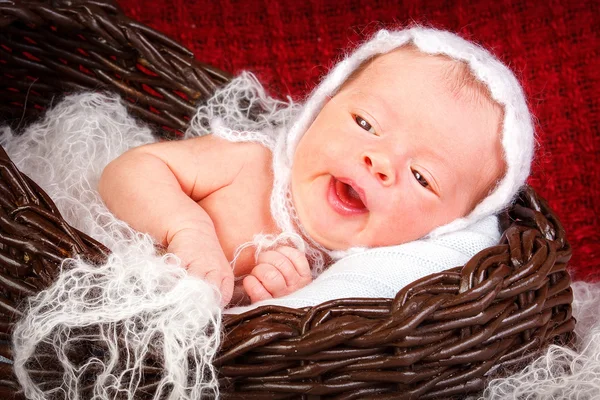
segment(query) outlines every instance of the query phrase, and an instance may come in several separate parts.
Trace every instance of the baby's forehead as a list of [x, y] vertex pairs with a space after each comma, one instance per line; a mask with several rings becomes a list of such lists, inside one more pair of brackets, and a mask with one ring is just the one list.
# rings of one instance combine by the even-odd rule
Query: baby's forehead
[[376, 76], [402, 76], [403, 71], [410, 69], [423, 71], [443, 89], [458, 101], [466, 101], [485, 106], [495, 105], [501, 107], [492, 98], [490, 91], [486, 84], [478, 80], [469, 67], [465, 62], [453, 59], [445, 55], [424, 53], [412, 44], [406, 44], [388, 53], [375, 55], [362, 63], [350, 76], [343, 85], [349, 85], [353, 82], [363, 80], [367, 84]]

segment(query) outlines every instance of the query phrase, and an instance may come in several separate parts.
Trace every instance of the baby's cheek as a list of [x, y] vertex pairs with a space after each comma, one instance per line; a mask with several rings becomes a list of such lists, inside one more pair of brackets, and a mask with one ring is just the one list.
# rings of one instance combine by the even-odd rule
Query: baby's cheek
[[423, 200], [415, 201], [416, 199], [408, 198], [398, 203], [395, 209], [390, 212], [385, 219], [382, 229], [378, 229], [378, 234], [390, 245], [405, 243], [419, 238], [425, 235], [442, 223], [439, 222], [445, 218], [445, 211], [440, 210], [440, 205], [428, 200]]

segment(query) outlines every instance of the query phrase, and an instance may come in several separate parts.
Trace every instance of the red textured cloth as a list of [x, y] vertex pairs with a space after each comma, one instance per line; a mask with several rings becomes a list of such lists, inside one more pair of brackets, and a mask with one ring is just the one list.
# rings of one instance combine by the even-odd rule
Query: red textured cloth
[[548, 201], [561, 218], [573, 247], [571, 269], [577, 279], [600, 280], [600, 103], [600, 3], [596, 0], [577, 1], [479, 0], [446, 1], [324, 0], [219, 0], [119, 0], [127, 15], [168, 35], [194, 51], [199, 59], [231, 72], [252, 70], [272, 94], [300, 99], [312, 89], [345, 49], [381, 27], [400, 27], [415, 22], [453, 31], [488, 48], [512, 68], [523, 84], [533, 113], [536, 117], [539, 144], [530, 184]]

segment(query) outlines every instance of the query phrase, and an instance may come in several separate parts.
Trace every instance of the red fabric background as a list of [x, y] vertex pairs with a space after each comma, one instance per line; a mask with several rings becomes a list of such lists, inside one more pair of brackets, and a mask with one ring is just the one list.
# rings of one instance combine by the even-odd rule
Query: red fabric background
[[524, 85], [532, 111], [537, 120], [537, 133], [540, 144], [530, 183], [551, 205], [561, 218], [573, 247], [571, 269], [577, 279], [600, 280], [600, 204], [600, 110], [598, 98], [600, 94], [600, 2], [593, 0], [567, 2], [560, 0], [545, 1], [509, 0], [488, 1], [464, 0], [393, 1], [385, 0], [261, 0], [119, 0], [127, 15], [170, 36], [194, 51], [198, 59], [234, 73], [246, 69], [255, 72], [272, 94], [300, 99], [312, 89], [344, 49], [380, 27], [403, 26], [415, 22], [454, 31], [488, 48], [513, 69]]

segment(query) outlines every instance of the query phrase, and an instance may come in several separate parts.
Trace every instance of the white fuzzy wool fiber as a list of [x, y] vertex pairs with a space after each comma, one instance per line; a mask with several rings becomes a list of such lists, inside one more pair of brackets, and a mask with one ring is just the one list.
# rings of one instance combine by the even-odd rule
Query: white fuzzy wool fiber
[[257, 142], [275, 152], [277, 137], [284, 136], [289, 124], [300, 110], [300, 105], [293, 102], [290, 98], [285, 102], [269, 96], [265, 91], [262, 85], [251, 72], [243, 72], [225, 86], [218, 89], [206, 103], [198, 107], [186, 133], [186, 138], [214, 134], [232, 142]]
[[577, 336], [576, 351], [556, 345], [550, 346], [546, 353], [533, 362], [521, 372], [508, 377], [491, 381], [481, 398], [487, 400], [505, 400], [509, 399], [530, 400], [591, 400], [600, 398], [600, 283], [593, 284], [582, 282], [574, 282], [572, 286], [574, 293], [573, 314], [577, 321], [575, 332]]
[[[212, 359], [219, 345], [221, 315], [218, 296], [213, 287], [198, 279], [188, 276], [175, 257], [158, 255], [151, 237], [136, 232], [106, 210], [97, 192], [97, 185], [104, 166], [129, 148], [154, 141], [149, 129], [138, 124], [128, 115], [118, 96], [86, 93], [68, 97], [47, 114], [44, 119], [28, 128], [22, 136], [14, 136], [9, 128], [0, 129], [0, 142], [19, 169], [33, 179], [49, 194], [68, 223], [92, 236], [109, 247], [113, 252], [104, 266], [92, 266], [78, 259], [64, 261], [58, 281], [30, 301], [30, 309], [14, 330], [14, 369], [27, 397], [33, 399], [65, 398], [70, 400], [81, 399], [84, 372], [96, 368], [101, 371], [94, 382], [94, 399], [139, 399], [140, 370], [151, 347], [165, 367], [155, 397], [174, 399], [196, 399], [219, 395]], [[60, 363], [56, 370], [64, 370], [64, 382], [58, 388], [32, 381], [25, 366], [35, 359], [35, 348], [53, 349]], [[69, 349], [80, 341], [105, 343], [107, 350], [103, 359], [90, 359], [82, 366], [69, 359]]]

